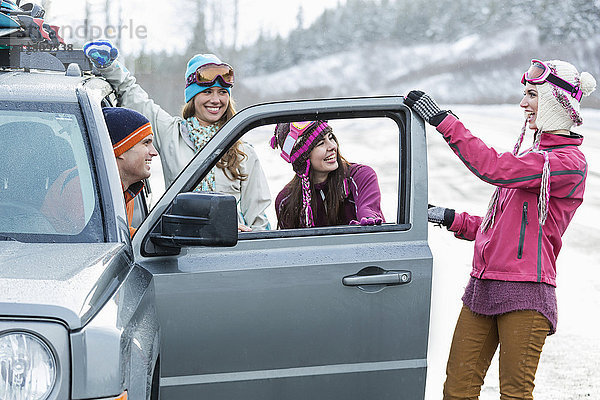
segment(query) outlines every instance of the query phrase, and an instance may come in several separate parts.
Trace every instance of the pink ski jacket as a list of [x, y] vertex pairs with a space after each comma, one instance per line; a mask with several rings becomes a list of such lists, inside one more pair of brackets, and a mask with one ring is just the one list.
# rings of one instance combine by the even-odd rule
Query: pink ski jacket
[[542, 282], [556, 286], [556, 260], [562, 245], [561, 238], [583, 198], [587, 173], [586, 159], [578, 147], [582, 142], [582, 136], [574, 134], [569, 136], [542, 133], [540, 150], [548, 152], [550, 164], [550, 196], [548, 218], [542, 227], [538, 221], [538, 202], [544, 159], [542, 154], [526, 151], [516, 156], [510, 152], [499, 153], [471, 134], [455, 116], [449, 114], [437, 128], [455, 153], [472, 173], [484, 181], [501, 188], [494, 225], [484, 233], [479, 229], [483, 218], [465, 213], [457, 213], [450, 229], [458, 238], [475, 241], [472, 276], [481, 279]]

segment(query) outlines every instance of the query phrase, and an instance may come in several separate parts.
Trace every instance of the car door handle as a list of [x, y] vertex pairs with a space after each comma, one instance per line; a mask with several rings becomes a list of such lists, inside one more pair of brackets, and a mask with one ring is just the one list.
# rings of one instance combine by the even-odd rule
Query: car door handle
[[[357, 274], [344, 277], [342, 280], [343, 285], [348, 286], [379, 285], [397, 285], [406, 284], [410, 282], [412, 278], [410, 271], [386, 271], [376, 267], [367, 267], [371, 270], [367, 271], [364, 269]], [[377, 273], [372, 273], [374, 268], [377, 268]], [[366, 271], [369, 274], [365, 274]]]

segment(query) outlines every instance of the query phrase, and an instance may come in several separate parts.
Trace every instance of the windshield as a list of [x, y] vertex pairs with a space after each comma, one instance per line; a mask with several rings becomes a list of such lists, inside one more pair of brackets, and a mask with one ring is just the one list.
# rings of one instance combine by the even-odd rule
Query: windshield
[[0, 106], [0, 239], [34, 242], [79, 242], [102, 241], [103, 235], [95, 184], [91, 166], [85, 129], [79, 106], [75, 104], [19, 102], [3, 102]]

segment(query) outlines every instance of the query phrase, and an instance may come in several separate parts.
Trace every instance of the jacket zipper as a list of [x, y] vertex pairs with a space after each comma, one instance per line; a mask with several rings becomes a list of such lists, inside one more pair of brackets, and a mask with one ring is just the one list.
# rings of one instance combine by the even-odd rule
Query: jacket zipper
[[524, 202], [523, 205], [522, 217], [520, 233], [519, 239], [518, 252], [517, 258], [520, 259], [522, 258], [523, 252], [524, 239], [526, 228], [527, 223], [528, 225], [527, 216], [528, 206], [528, 202]]
[[485, 249], [489, 243], [489, 242], [490, 241], [486, 242], [485, 246], [482, 246], [481, 255], [484, 265], [484, 266], [480, 272], [479, 277], [479, 279], [483, 279], [483, 276], [486, 269], [486, 262], [484, 257], [483, 254], [485, 250]]

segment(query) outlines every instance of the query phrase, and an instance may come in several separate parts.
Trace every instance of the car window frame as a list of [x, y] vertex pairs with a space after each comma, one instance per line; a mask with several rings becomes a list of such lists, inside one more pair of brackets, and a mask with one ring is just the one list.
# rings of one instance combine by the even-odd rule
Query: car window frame
[[[97, 190], [101, 207], [102, 221], [104, 225], [104, 242], [115, 242], [130, 243], [130, 234], [126, 218], [123, 195], [122, 191], [114, 192], [113, 187], [121, 187], [120, 181], [112, 147], [101, 109], [101, 98], [97, 98], [87, 91], [86, 86], [80, 86], [76, 91], [78, 101], [83, 117], [92, 156], [93, 170], [96, 177]], [[117, 204], [123, 204], [122, 212], [117, 210]], [[115, 177], [118, 181], [118, 186], [111, 183]], [[109, 163], [115, 168], [111, 174]], [[107, 155], [113, 159], [107, 159]], [[124, 215], [124, 219], [118, 217]]]
[[[408, 156], [408, 149], [410, 137], [406, 129], [406, 120], [401, 113], [385, 111], [380, 112], [366, 111], [351, 111], [347, 112], [338, 112], [330, 115], [326, 113], [319, 114], [320, 119], [329, 121], [338, 120], [380, 118], [390, 118], [398, 128], [399, 141], [398, 160], [397, 204], [397, 208], [394, 222], [389, 221], [384, 224], [372, 226], [342, 225], [320, 227], [262, 230], [264, 231], [241, 232], [237, 235], [239, 240], [250, 240], [275, 238], [340, 235], [345, 234], [376, 232], [401, 231], [410, 230], [411, 225], [408, 219], [409, 196], [410, 168], [410, 160]], [[277, 119], [277, 122], [288, 122], [299, 121], [297, 117], [288, 117]], [[264, 123], [253, 127], [253, 129], [270, 124]], [[277, 221], [271, 221], [275, 226]]]
[[373, 97], [339, 98], [331, 99], [297, 100], [260, 104], [248, 107], [239, 112], [219, 130], [215, 136], [197, 153], [166, 190], [159, 201], [151, 210], [133, 239], [135, 252], [144, 257], [174, 254], [167, 249], [162, 249], [152, 243], [149, 236], [160, 231], [161, 216], [169, 212], [172, 202], [177, 194], [192, 191], [206, 174], [234, 143], [250, 131], [258, 127], [283, 122], [323, 119], [328, 120], [354, 118], [387, 117], [393, 119], [399, 127], [399, 168], [406, 172], [399, 174], [398, 185], [398, 194], [399, 198], [396, 222], [377, 226], [366, 227], [360, 226], [343, 226], [252, 232], [237, 234], [240, 240], [271, 238], [316, 236], [374, 232], [402, 231], [411, 229], [411, 182], [412, 178], [411, 151], [411, 112], [403, 103], [401, 96], [379, 96]]

